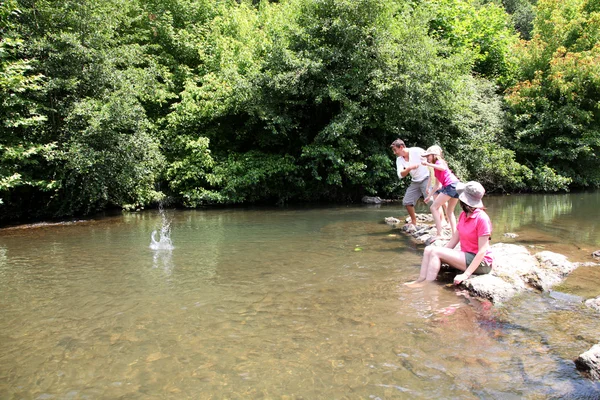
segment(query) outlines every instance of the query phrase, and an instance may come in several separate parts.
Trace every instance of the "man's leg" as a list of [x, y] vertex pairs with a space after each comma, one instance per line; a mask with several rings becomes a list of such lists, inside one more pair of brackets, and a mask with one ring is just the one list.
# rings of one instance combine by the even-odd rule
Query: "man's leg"
[[415, 209], [414, 207], [420, 198], [426, 190], [427, 182], [427, 178], [423, 181], [419, 182], [412, 182], [407, 189], [405, 195], [403, 199], [403, 204], [406, 208], [411, 220], [411, 222], [415, 227], [417, 222], [416, 217]]
[[411, 224], [415, 226], [416, 228], [416, 216], [415, 209], [413, 205], [405, 205], [406, 209], [409, 215], [411, 220]]

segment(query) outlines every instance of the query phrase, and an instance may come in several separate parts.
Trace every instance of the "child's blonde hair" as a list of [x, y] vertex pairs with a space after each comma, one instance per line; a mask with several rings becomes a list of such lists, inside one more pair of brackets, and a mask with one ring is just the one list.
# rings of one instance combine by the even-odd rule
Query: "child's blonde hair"
[[423, 156], [433, 155], [434, 157], [434, 162], [440, 159], [444, 161], [443, 155], [443, 151], [441, 147], [437, 145], [434, 145], [429, 147], [425, 153], [423, 153]]

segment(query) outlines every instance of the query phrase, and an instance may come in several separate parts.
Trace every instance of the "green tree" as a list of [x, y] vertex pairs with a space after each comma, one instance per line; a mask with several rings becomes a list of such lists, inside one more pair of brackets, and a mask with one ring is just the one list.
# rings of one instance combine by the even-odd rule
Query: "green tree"
[[[29, 45], [18, 54], [21, 60], [35, 58], [36, 62], [34, 72], [45, 76], [42, 88], [36, 99], [47, 116], [47, 121], [39, 126], [35, 133], [46, 143], [52, 144], [52, 165], [46, 172], [46, 176], [52, 177], [52, 192], [29, 193], [29, 197], [34, 197], [44, 204], [43, 212], [59, 216], [87, 213], [110, 206], [136, 206], [146, 204], [159, 196], [154, 190], [159, 175], [162, 158], [158, 144], [155, 122], [165, 113], [163, 109], [173, 96], [171, 74], [152, 51], [157, 51], [151, 42], [153, 37], [150, 19], [136, 1], [115, 0], [93, 1], [24, 1], [17, 30]], [[28, 165], [24, 170], [32, 170]]]
[[51, 192], [57, 185], [47, 170], [52, 163], [55, 156], [56, 142], [46, 141], [39, 133], [40, 125], [47, 119], [35, 97], [40, 91], [44, 82], [44, 77], [35, 71], [36, 60], [20, 58], [20, 54], [26, 47], [25, 42], [16, 29], [17, 20], [21, 12], [17, 7], [16, 1], [2, 1], [0, 5], [0, 119], [1, 123], [0, 148], [0, 215], [8, 215], [19, 218], [29, 207], [36, 208], [31, 198], [32, 194], [38, 191]]
[[473, 72], [494, 80], [504, 86], [510, 84], [514, 78], [517, 68], [515, 61], [511, 54], [511, 49], [518, 39], [510, 18], [503, 6], [490, 2], [484, 4], [478, 0], [440, 0], [432, 3], [432, 9], [433, 17], [430, 23], [431, 34], [437, 38], [448, 41], [452, 52], [469, 52], [473, 62]]
[[531, 39], [531, 33], [533, 29], [533, 23], [535, 16], [535, 7], [537, 3], [537, 0], [503, 0], [502, 2], [507, 11], [511, 16], [515, 28], [520, 34], [522, 39], [529, 40]]
[[176, 182], [186, 182], [185, 189], [178, 185], [177, 191], [193, 199], [193, 193], [222, 193], [216, 201], [350, 199], [365, 193], [389, 192], [398, 186], [387, 147], [393, 138], [402, 136], [415, 144], [425, 145], [441, 139], [449, 141], [455, 132], [452, 119], [467, 106], [461, 95], [465, 89], [463, 78], [469, 75], [471, 63], [463, 52], [448, 55], [447, 47], [428, 35], [428, 8], [414, 8], [411, 4], [392, 1], [295, 0], [276, 4], [263, 3], [257, 8], [245, 3], [238, 6], [226, 5], [202, 33], [201, 58], [198, 77], [190, 77], [173, 112], [169, 116], [172, 137], [187, 135], [193, 145], [178, 147], [188, 149], [187, 155], [177, 151], [171, 162], [176, 165], [186, 159], [193, 159], [194, 141], [202, 137], [209, 139], [213, 164], [205, 165], [207, 175], [214, 174], [218, 177], [207, 182], [200, 173], [197, 181], [173, 177]]
[[517, 50], [523, 64], [521, 81], [509, 90], [506, 98], [510, 109], [513, 138], [511, 142], [519, 161], [538, 171], [539, 181], [537, 188], [547, 190], [566, 188], [571, 180], [574, 187], [600, 186], [600, 165], [598, 157], [600, 149], [600, 36], [600, 8], [596, 0], [541, 0], [538, 5], [532, 40], [521, 45]]

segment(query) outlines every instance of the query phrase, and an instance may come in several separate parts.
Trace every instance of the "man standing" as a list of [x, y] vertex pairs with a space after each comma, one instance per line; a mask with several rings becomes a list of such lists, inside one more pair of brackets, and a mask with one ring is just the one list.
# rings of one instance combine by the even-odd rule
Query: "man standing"
[[429, 171], [427, 167], [422, 165], [424, 149], [417, 147], [407, 148], [403, 140], [397, 138], [391, 145], [392, 150], [397, 157], [396, 162], [398, 177], [401, 179], [410, 174], [412, 180], [404, 195], [403, 204], [406, 208], [410, 217], [412, 226], [416, 227], [416, 216], [414, 207], [420, 197], [427, 197], [427, 186], [429, 178]]

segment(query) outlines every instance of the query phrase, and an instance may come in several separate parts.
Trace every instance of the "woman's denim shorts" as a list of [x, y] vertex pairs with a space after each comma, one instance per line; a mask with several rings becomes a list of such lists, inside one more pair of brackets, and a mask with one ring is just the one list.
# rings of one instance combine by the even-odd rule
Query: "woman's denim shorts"
[[447, 195], [452, 198], [456, 198], [460, 197], [456, 190], [456, 186], [458, 182], [454, 183], [452, 183], [442, 188], [439, 192], [443, 194]]

